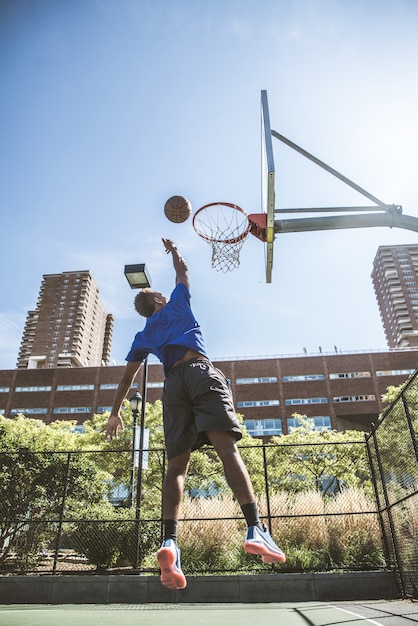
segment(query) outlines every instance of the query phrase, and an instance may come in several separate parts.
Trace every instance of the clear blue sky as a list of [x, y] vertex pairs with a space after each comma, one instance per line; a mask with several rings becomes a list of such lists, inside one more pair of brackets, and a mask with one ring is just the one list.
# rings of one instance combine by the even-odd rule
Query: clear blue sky
[[[214, 357], [255, 356], [324, 351], [386, 349], [386, 344], [370, 277], [377, 246], [417, 242], [417, 233], [381, 228], [280, 235], [276, 237], [273, 284], [265, 284], [263, 245], [253, 237], [244, 244], [239, 270], [223, 275], [210, 267], [210, 247], [195, 235], [190, 221], [180, 225], [170, 224], [163, 215], [164, 200], [175, 193], [189, 196], [194, 208], [219, 199], [237, 203], [249, 212], [260, 212], [260, 90], [267, 89], [272, 127], [386, 202], [403, 205], [404, 214], [418, 216], [417, 146], [418, 142], [418, 3], [414, 0], [287, 0], [1, 0], [0, 5], [0, 202], [1, 212], [0, 369], [15, 367], [27, 311], [34, 308], [43, 274], [90, 269], [107, 310], [115, 315], [112, 360], [122, 364], [134, 334], [144, 324], [132, 309], [133, 295], [123, 274], [124, 263], [146, 262], [155, 288], [169, 294], [173, 286], [173, 270], [160, 242], [162, 235], [174, 239], [190, 265], [193, 309], [204, 329], [209, 353]], [[273, 139], [277, 176], [276, 207], [364, 204], [366, 199]]]

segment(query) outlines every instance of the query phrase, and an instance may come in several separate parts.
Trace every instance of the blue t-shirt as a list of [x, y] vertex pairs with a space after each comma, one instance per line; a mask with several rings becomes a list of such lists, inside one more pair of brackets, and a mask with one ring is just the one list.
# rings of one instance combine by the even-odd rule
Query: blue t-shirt
[[190, 293], [186, 285], [179, 282], [174, 289], [167, 304], [160, 310], [147, 319], [144, 329], [136, 334], [130, 350], [126, 358], [127, 362], [136, 362], [143, 361], [151, 352], [163, 363], [165, 374], [173, 363], [180, 358], [189, 348], [206, 356], [206, 348], [201, 329], [193, 314], [190, 305]]

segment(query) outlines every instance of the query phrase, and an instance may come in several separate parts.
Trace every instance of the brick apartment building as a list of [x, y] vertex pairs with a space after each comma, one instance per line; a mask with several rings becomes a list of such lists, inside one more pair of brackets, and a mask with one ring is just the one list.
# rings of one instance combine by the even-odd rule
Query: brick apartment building
[[[401, 384], [417, 369], [418, 349], [411, 348], [385, 351], [255, 358], [213, 361], [230, 380], [237, 411], [244, 416], [249, 432], [254, 436], [266, 437], [287, 432], [295, 424], [292, 414], [299, 413], [314, 419], [315, 427], [340, 430], [352, 429], [367, 430], [382, 410], [381, 396], [389, 386]], [[81, 424], [95, 413], [102, 413], [110, 409], [124, 366], [0, 370], [0, 414], [11, 417], [21, 413], [48, 423], [55, 420], [76, 420]], [[148, 366], [147, 387], [147, 402], [153, 402], [161, 398], [163, 383], [163, 370], [160, 364], [151, 362]], [[133, 384], [142, 391], [142, 369]]]
[[389, 348], [396, 348], [410, 346], [418, 346], [418, 245], [405, 245], [403, 246], [380, 246], [374, 259], [373, 270], [371, 275], [387, 341]]
[[109, 363], [113, 328], [113, 315], [107, 314], [99, 296], [99, 290], [89, 271], [72, 271], [59, 274], [44, 275], [40, 289], [36, 309], [28, 312], [17, 364], [18, 369], [34, 368], [77, 367], [106, 365]]

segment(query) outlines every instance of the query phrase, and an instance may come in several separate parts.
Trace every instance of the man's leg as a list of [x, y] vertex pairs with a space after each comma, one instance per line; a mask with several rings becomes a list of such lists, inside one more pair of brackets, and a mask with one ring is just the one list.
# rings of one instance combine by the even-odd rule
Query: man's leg
[[191, 449], [169, 460], [166, 475], [163, 484], [163, 519], [178, 519], [181, 500], [183, 495], [184, 481], [188, 471]]
[[241, 506], [255, 502], [255, 496], [250, 476], [237, 447], [235, 435], [229, 432], [221, 431], [205, 431], [208, 437], [222, 461], [224, 468], [225, 477], [230, 487]]
[[248, 552], [262, 556], [262, 561], [270, 563], [286, 561], [285, 555], [274, 542], [264, 524], [260, 524], [258, 510], [255, 501], [255, 496], [250, 476], [238, 449], [236, 442], [235, 435], [226, 431], [205, 431], [208, 437], [223, 463], [225, 477], [240, 505], [247, 522], [248, 528], [244, 548]]
[[180, 505], [183, 493], [184, 482], [188, 469], [190, 457], [190, 450], [186, 450], [188, 451], [169, 460], [167, 471], [163, 484], [163, 509], [164, 539], [161, 547], [157, 553], [157, 558], [161, 571], [161, 575], [160, 579], [163, 585], [171, 589], [181, 589], [186, 587], [186, 580], [181, 569], [180, 558], [180, 551], [177, 545], [177, 525]]

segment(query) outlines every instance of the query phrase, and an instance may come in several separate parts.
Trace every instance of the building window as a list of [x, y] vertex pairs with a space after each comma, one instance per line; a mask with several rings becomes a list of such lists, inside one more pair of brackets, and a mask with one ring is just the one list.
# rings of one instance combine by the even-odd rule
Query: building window
[[110, 412], [112, 408], [111, 406], [100, 406], [102, 407], [97, 407], [96, 413], [100, 414], [101, 413]]
[[147, 382], [147, 388], [163, 388], [164, 384], [163, 382]]
[[369, 401], [375, 401], [376, 399], [375, 395], [374, 394], [370, 394], [368, 395], [346, 396], [334, 397], [333, 400], [335, 402], [348, 402]]
[[282, 379], [285, 382], [301, 381], [320, 380], [324, 380], [324, 377], [325, 378], [323, 374], [307, 374], [305, 375], [297, 375], [283, 376]]
[[285, 406], [296, 405], [318, 404], [320, 403], [328, 403], [328, 399], [323, 397], [320, 397], [316, 398], [307, 398], [291, 399], [285, 400]]
[[91, 413], [93, 408], [89, 407], [58, 407], [53, 409], [53, 413], [56, 414], [62, 414], [81, 413]]
[[26, 387], [15, 387], [15, 392], [34, 392], [51, 391], [52, 387], [50, 386], [28, 386]]
[[10, 389], [9, 387], [0, 387], [0, 393], [7, 393], [11, 390]]
[[94, 385], [90, 384], [81, 384], [79, 385], [59, 385], [56, 387], [56, 391], [70, 391], [89, 390], [94, 390]]
[[[317, 416], [308, 418], [308, 424], [312, 425], [313, 430], [318, 431], [327, 430], [331, 430], [331, 420], [330, 416]], [[287, 421], [288, 431], [301, 427], [303, 423], [299, 418], [288, 418]]]
[[260, 419], [258, 420], [245, 420], [244, 424], [249, 434], [254, 437], [281, 435], [282, 433], [282, 426], [281, 419]]
[[337, 379], [356, 378], [362, 378], [369, 377], [371, 376], [370, 372], [366, 371], [364, 372], [359, 372], [337, 373], [330, 373], [329, 376], [330, 379]]
[[118, 388], [118, 384], [116, 383], [103, 383], [105, 384], [100, 384], [99, 388], [102, 389], [116, 389]]
[[46, 408], [16, 408], [10, 410], [10, 414], [46, 414], [48, 413], [48, 409]]
[[236, 379], [236, 384], [238, 385], [249, 384], [272, 383], [277, 383], [277, 377], [273, 376], [275, 377], [264, 377], [244, 378], [240, 378]]
[[390, 370], [376, 371], [376, 376], [386, 376], [399, 375], [403, 375], [408, 376], [414, 373], [416, 371], [413, 369], [407, 369], [405, 370]]
[[261, 401], [247, 401], [237, 402], [237, 408], [254, 407], [276, 406], [280, 405], [279, 400], [265, 400]]

